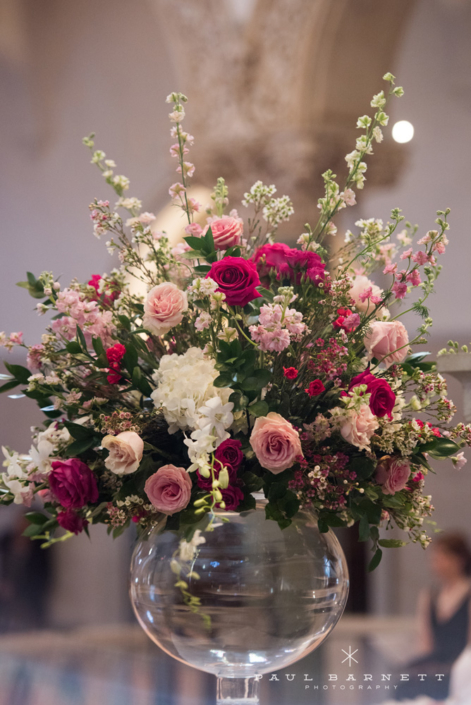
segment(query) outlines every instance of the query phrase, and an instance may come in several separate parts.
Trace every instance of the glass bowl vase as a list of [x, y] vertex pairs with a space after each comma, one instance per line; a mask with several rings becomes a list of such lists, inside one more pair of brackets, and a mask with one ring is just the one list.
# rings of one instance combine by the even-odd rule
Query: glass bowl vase
[[305, 656], [318, 647], [333, 629], [344, 611], [348, 593], [348, 570], [343, 552], [334, 532], [320, 533], [315, 514], [307, 510], [300, 511], [283, 531], [275, 521], [265, 519], [266, 499], [256, 495], [256, 508], [240, 513], [217, 510], [211, 531], [198, 532], [207, 526], [208, 517], [192, 527], [197, 532], [193, 545], [181, 544], [184, 532], [164, 530], [165, 520], [153, 527], [136, 545], [131, 562], [131, 601], [139, 623], [148, 636], [169, 655], [190, 666], [215, 675], [218, 679], [218, 703], [237, 705], [258, 703], [258, 679], [261, 675], [284, 668]]

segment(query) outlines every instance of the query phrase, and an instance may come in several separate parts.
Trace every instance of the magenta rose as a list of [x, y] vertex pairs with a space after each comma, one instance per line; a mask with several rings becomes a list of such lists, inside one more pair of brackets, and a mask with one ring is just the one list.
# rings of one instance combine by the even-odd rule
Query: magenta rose
[[359, 385], [367, 385], [366, 392], [371, 395], [369, 403], [370, 409], [376, 416], [382, 418], [387, 414], [392, 419], [392, 413], [395, 403], [396, 397], [389, 384], [385, 379], [378, 379], [368, 370], [365, 371], [353, 378], [350, 383], [348, 391]]
[[64, 529], [73, 533], [77, 535], [82, 532], [84, 528], [88, 525], [88, 521], [84, 519], [71, 509], [66, 509], [68, 510], [58, 513], [57, 518], [59, 525]]
[[192, 482], [189, 475], [185, 469], [181, 467], [177, 467], [172, 464], [169, 464], [162, 467], [147, 479], [144, 489], [152, 505], [160, 512], [171, 515], [186, 508], [190, 501], [192, 486]]
[[224, 502], [227, 510], [232, 511], [236, 510], [240, 503], [244, 499], [244, 495], [239, 487], [230, 485], [225, 489], [221, 490]]
[[386, 458], [379, 463], [375, 472], [375, 479], [378, 484], [382, 486], [382, 490], [384, 494], [392, 495], [405, 488], [410, 476], [411, 469], [408, 461], [400, 456], [395, 458]]
[[220, 260], [213, 263], [207, 276], [213, 279], [218, 285], [217, 291], [224, 293], [226, 297], [226, 301], [229, 306], [244, 306], [252, 300], [261, 296], [257, 291], [255, 287], [260, 286], [260, 281], [256, 267], [251, 260], [246, 260], [241, 257], [236, 257], [228, 256]]
[[66, 509], [77, 508], [83, 507], [87, 504], [97, 502], [99, 494], [96, 479], [89, 467], [84, 462], [74, 458], [66, 460], [57, 460], [52, 462], [52, 470], [49, 475], [49, 483], [51, 491], [59, 503]]
[[281, 270], [287, 272], [287, 257], [291, 250], [288, 245], [281, 243], [265, 244], [256, 251], [253, 258], [260, 276], [266, 280], [269, 276], [271, 271], [275, 271], [278, 276]]
[[[214, 454], [215, 458], [214, 469], [214, 473], [215, 479], [218, 479], [220, 470], [225, 466], [228, 471], [230, 485], [235, 484], [237, 480], [237, 472], [244, 459], [241, 449], [242, 445], [239, 440], [228, 438], [219, 445]], [[197, 469], [196, 474], [197, 483], [200, 488], [207, 490], [211, 489], [212, 485], [212, 480], [211, 476], [205, 478]]]
[[301, 251], [293, 248], [288, 255], [287, 260], [289, 268], [289, 278], [299, 284], [305, 274], [310, 281], [317, 285], [324, 280], [325, 274], [325, 266], [322, 262], [321, 258], [317, 253], [309, 251]]
[[240, 244], [243, 231], [243, 225], [241, 219], [226, 215], [225, 215], [219, 218], [215, 218], [211, 221], [210, 225], [213, 237], [215, 249], [220, 250], [226, 250]]
[[291, 423], [275, 412], [271, 412], [265, 417], [257, 417], [249, 440], [260, 465], [275, 474], [279, 473], [291, 467], [296, 462], [296, 458], [303, 455], [299, 434]]

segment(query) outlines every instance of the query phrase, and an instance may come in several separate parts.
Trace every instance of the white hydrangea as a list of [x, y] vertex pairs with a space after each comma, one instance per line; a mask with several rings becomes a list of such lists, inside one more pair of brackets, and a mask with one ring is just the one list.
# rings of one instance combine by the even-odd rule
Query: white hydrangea
[[223, 404], [227, 404], [232, 390], [228, 388], [215, 388], [213, 383], [219, 373], [214, 366], [214, 361], [206, 357], [200, 348], [190, 348], [182, 355], [173, 354], [163, 356], [160, 362], [160, 367], [152, 377], [158, 387], [151, 395], [156, 407], [162, 409], [166, 420], [169, 425], [169, 433], [174, 433], [179, 429], [184, 431], [198, 429], [201, 414], [199, 410], [211, 399], [218, 397]]

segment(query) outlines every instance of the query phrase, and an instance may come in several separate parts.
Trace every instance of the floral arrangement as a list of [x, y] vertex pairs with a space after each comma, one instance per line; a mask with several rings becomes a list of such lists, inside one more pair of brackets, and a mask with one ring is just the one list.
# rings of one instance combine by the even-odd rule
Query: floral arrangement
[[[356, 124], [361, 131], [354, 150], [346, 156], [347, 174], [342, 189], [331, 171], [324, 172], [325, 194], [318, 202], [319, 220], [297, 238], [297, 248], [274, 240], [278, 227], [294, 213], [289, 197], [276, 197], [276, 188], [257, 181], [243, 198], [247, 218], [228, 208], [228, 188], [219, 178], [206, 211], [187, 191], [196, 167], [187, 158], [194, 138], [182, 128], [187, 98], [179, 92], [170, 94], [171, 154], [177, 161], [178, 182], [169, 187], [171, 198], [188, 222], [183, 243], [155, 229], [155, 215], [142, 211], [139, 199], [126, 196], [130, 180], [115, 173], [116, 164], [94, 146], [94, 134], [84, 140], [95, 164], [119, 197], [115, 204], [96, 199], [90, 206], [94, 235], [107, 235], [107, 249], [119, 257], [120, 267], [82, 283], [75, 280], [65, 289], [48, 271], [19, 284], [38, 300], [38, 314], [54, 314], [39, 345], [25, 346], [21, 333], [0, 336], [5, 348], [22, 347], [27, 351], [26, 366], [5, 363], [9, 375], [0, 392], [22, 386], [21, 394], [37, 401], [47, 419], [35, 432], [28, 457], [5, 448], [5, 469], [0, 481], [1, 502], [32, 505], [25, 534], [47, 545], [86, 530], [89, 524], [104, 523], [115, 538], [133, 522], [140, 532], [163, 520], [167, 530], [184, 529], [180, 560], [188, 560], [211, 528], [216, 508], [243, 512], [255, 506], [254, 491], [266, 496], [266, 517], [285, 528], [303, 506], [315, 509], [320, 531], [359, 524], [360, 541], [372, 540], [371, 570], [381, 561], [381, 549], [406, 543], [383, 535], [394, 524], [425, 547], [430, 541], [422, 525], [434, 508], [424, 488], [432, 460], [450, 457], [459, 469], [464, 462], [462, 447], [471, 443], [471, 425], [448, 426], [456, 408], [446, 395], [446, 384], [424, 352], [412, 352], [413, 346], [424, 344], [431, 322], [425, 302], [441, 269], [436, 260], [446, 251], [449, 210], [438, 211], [437, 226], [413, 242], [416, 231], [395, 208], [388, 224], [376, 219], [358, 220], [356, 233], [346, 232], [343, 244], [336, 246], [334, 216], [356, 202], [356, 192], [365, 186], [366, 158], [383, 139], [387, 100], [404, 92], [387, 73], [387, 89], [372, 98], [373, 115], [363, 115]], [[417, 335], [411, 338], [401, 320], [400, 304], [411, 292], [420, 322]], [[370, 278], [377, 267], [389, 278], [383, 290]], [[136, 279], [144, 293], [136, 293], [131, 284]]]

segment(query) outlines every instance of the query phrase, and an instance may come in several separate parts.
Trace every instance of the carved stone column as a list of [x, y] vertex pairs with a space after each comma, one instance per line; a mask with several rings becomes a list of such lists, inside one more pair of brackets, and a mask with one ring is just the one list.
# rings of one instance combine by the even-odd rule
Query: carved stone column
[[[322, 187], [320, 174], [330, 166], [339, 176], [346, 173], [345, 154], [354, 148], [356, 118], [368, 110], [370, 97], [382, 88], [382, 74], [394, 68], [394, 56], [416, 0], [397, 0], [393, 3], [379, 3], [373, 0], [259, 0], [247, 8], [244, 24], [231, 11], [231, 2], [218, 0], [150, 0], [158, 13], [159, 22], [163, 23], [179, 78], [177, 89], [186, 93], [190, 100], [189, 123], [197, 138], [192, 155], [197, 165], [197, 181], [209, 186], [221, 175], [228, 181], [233, 204], [241, 198], [244, 191], [257, 179], [277, 184], [279, 196], [286, 193], [293, 198], [297, 218], [288, 225], [288, 233], [299, 233], [305, 221], [316, 219], [316, 203]], [[395, 182], [404, 160], [405, 148], [385, 140], [368, 173], [369, 183], [385, 185]]]

